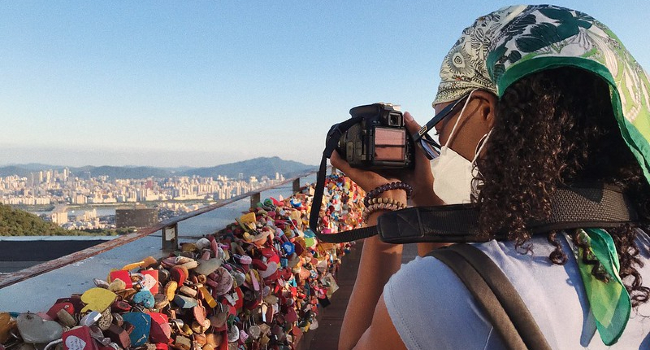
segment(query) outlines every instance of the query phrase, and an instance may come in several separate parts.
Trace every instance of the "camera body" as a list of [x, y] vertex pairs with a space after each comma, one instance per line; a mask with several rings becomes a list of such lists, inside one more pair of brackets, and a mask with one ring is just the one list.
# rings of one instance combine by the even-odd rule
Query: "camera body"
[[[352, 125], [341, 135], [336, 148], [337, 152], [353, 167], [371, 170], [383, 170], [409, 168], [414, 166], [414, 144], [405, 127], [403, 114], [393, 105], [389, 103], [376, 103], [352, 108], [350, 112], [352, 118], [360, 118], [360, 122]], [[327, 138], [333, 137], [331, 132]], [[338, 124], [331, 128], [336, 129]]]

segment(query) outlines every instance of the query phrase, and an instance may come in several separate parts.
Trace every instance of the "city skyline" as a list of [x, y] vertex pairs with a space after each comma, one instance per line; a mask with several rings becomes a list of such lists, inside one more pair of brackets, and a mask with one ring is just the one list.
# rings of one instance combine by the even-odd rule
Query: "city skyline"
[[[508, 4], [474, 0], [463, 2], [463, 11], [458, 11], [458, 1], [319, 2], [287, 1], [279, 3], [205, 2], [98, 2], [37, 0], [0, 3], [0, 42], [4, 49], [0, 59], [0, 123], [4, 131], [0, 146], [0, 165], [38, 163], [66, 166], [108, 166], [205, 167], [270, 155], [311, 165], [318, 165], [329, 126], [349, 118], [348, 110], [354, 106], [381, 101], [399, 104], [422, 124], [434, 115], [431, 105], [439, 79], [437, 71], [444, 56], [462, 32], [476, 18]], [[650, 50], [642, 33], [650, 3], [626, 1], [604, 3], [584, 0], [561, 0], [553, 3], [585, 12], [609, 26], [646, 70], [650, 68]]]
[[254, 176], [245, 177], [240, 173], [237, 179], [225, 176], [207, 177], [193, 176], [149, 177], [137, 179], [127, 179], [113, 178], [103, 175], [94, 177], [87, 174], [74, 174], [67, 167], [62, 169], [51, 169], [32, 172], [28, 177], [13, 175], [0, 178], [0, 204], [33, 208], [52, 207], [45, 216], [51, 221], [66, 229], [98, 229], [115, 228], [115, 223], [100, 219], [95, 209], [88, 210], [75, 214], [76, 219], [69, 221], [68, 205], [97, 207], [105, 205], [122, 208], [126, 205], [147, 204], [156, 204], [157, 210], [171, 210], [174, 215], [198, 209], [203, 206], [221, 200], [226, 200], [260, 188], [280, 183], [285, 180], [283, 175], [276, 172], [274, 178], [264, 176], [259, 179]]

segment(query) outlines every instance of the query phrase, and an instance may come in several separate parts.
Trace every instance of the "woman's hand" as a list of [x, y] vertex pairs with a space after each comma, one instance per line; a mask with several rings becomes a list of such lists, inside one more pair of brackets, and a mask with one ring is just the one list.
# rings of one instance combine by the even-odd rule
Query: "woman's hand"
[[[412, 200], [413, 206], [422, 206], [443, 205], [442, 201], [433, 193], [433, 183], [434, 179], [432, 174], [429, 160], [420, 146], [416, 144], [414, 153], [415, 168], [409, 171], [405, 171], [402, 180], [413, 187], [413, 191]], [[404, 118], [407, 131], [410, 135], [416, 134], [421, 127], [414, 119], [409, 112], [404, 112]]]

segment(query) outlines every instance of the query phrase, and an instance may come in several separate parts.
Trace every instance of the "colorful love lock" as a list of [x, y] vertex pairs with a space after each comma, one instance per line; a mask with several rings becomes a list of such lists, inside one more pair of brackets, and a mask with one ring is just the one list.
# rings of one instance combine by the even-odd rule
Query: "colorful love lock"
[[172, 330], [170, 325], [168, 316], [162, 313], [156, 313], [152, 312], [148, 314], [151, 316], [151, 328], [149, 336], [149, 340], [155, 343], [166, 343], [170, 340], [171, 336]]
[[294, 308], [293, 307], [289, 307], [286, 313], [285, 320], [287, 322], [293, 324], [293, 323], [298, 321], [298, 316]]
[[250, 212], [248, 213], [243, 215], [238, 218], [240, 219], [237, 220], [242, 228], [248, 231], [254, 231], [256, 228], [256, 216], [254, 212]]
[[194, 298], [197, 296], [198, 292], [198, 290], [185, 285], [180, 287], [179, 292], [187, 296]]
[[201, 305], [198, 305], [193, 307], [193, 314], [194, 318], [200, 325], [204, 325], [205, 324], [207, 319], [206, 316], [206, 312], [205, 308]]
[[102, 314], [96, 311], [91, 311], [82, 317], [79, 322], [79, 325], [84, 326], [90, 326], [94, 325], [101, 319], [102, 315]]
[[223, 295], [227, 293], [232, 289], [233, 283], [233, 277], [227, 269], [223, 266], [220, 266], [212, 275], [211, 273], [212, 279], [216, 282], [216, 286], [213, 291], [218, 295]]
[[101, 313], [110, 306], [117, 299], [117, 295], [109, 290], [101, 288], [91, 288], [82, 294], [81, 299], [86, 305], [81, 309], [81, 313], [84, 313], [88, 311], [97, 311]]
[[156, 259], [153, 257], [149, 256], [141, 261], [125, 265], [121, 270], [128, 270], [126, 271], [132, 270], [138, 268], [146, 268], [150, 266], [154, 265], [158, 263]]
[[215, 271], [221, 266], [222, 262], [222, 260], [217, 258], [211, 258], [213, 259], [205, 260], [199, 260], [198, 263], [199, 265], [193, 270], [198, 274], [205, 275], [209, 275]]
[[206, 287], [202, 286], [201, 286], [197, 288], [201, 294], [201, 295], [210, 308], [214, 308], [217, 306], [217, 302], [212, 296], [209, 292]]
[[129, 349], [131, 346], [131, 340], [127, 331], [116, 324], [112, 324], [104, 333], [111, 341], [115, 343], [123, 349]]
[[287, 241], [282, 243], [282, 247], [287, 257], [291, 255], [295, 252], [295, 248], [294, 244], [289, 241]]
[[84, 326], [76, 328], [64, 332], [62, 336], [62, 340], [63, 346], [65, 350], [98, 350], [97, 344], [91, 335], [89, 326]]
[[57, 320], [58, 318], [57, 314], [60, 310], [64, 310], [71, 315], [74, 315], [75, 312], [73, 304], [69, 302], [59, 302], [61, 303], [56, 303], [46, 312], [49, 317], [53, 320]]
[[81, 295], [78, 294], [74, 294], [67, 298], [60, 298], [55, 301], [55, 304], [62, 303], [71, 303], [73, 306], [73, 310], [74, 314], [78, 314], [83, 307], [84, 307], [84, 303], [81, 299]]
[[126, 270], [114, 270], [109, 273], [109, 278], [111, 283], [112, 282], [117, 279], [119, 279], [125, 283], [125, 288], [132, 288], [132, 281], [130, 276], [130, 272]]
[[134, 295], [132, 299], [132, 302], [137, 305], [142, 305], [146, 308], [153, 308], [155, 304], [155, 300], [153, 294], [148, 290], [141, 290]]
[[194, 307], [198, 305], [198, 303], [196, 299], [189, 297], [177, 294], [174, 298], [173, 300], [175, 304], [179, 307], [183, 309], [189, 309]]
[[61, 337], [63, 333], [63, 329], [61, 325], [54, 321], [48, 321], [33, 313], [23, 313], [18, 315], [16, 319], [18, 330], [22, 338], [25, 343], [33, 344], [48, 343]]
[[69, 327], [73, 327], [77, 325], [77, 321], [74, 317], [74, 316], [69, 314], [66, 310], [62, 309], [60, 309], [57, 313], [57, 318], [59, 323], [65, 326]]
[[252, 259], [252, 267], [257, 270], [260, 271], [264, 271], [267, 269], [267, 265], [262, 260], [258, 259]]
[[179, 286], [183, 285], [189, 275], [188, 269], [186, 267], [182, 266], [175, 266], [170, 269], [170, 277], [172, 280], [177, 282]]
[[182, 350], [190, 350], [192, 344], [191, 339], [181, 335], [180, 335], [176, 337], [173, 345], [175, 349]]
[[159, 310], [160, 310], [169, 305], [169, 301], [165, 295], [161, 294], [155, 294], [154, 297], [155, 304], [154, 305], [154, 309]]
[[112, 323], [114, 318], [110, 308], [108, 308], [103, 312], [101, 314], [101, 318], [97, 321], [97, 325], [100, 329], [100, 330], [104, 331], [108, 329]]
[[273, 280], [277, 279], [277, 272], [279, 263], [279, 259], [278, 258], [278, 262], [268, 262], [267, 265], [267, 269], [263, 271], [260, 271], [260, 275], [263, 279], [267, 280], [267, 279], [272, 281]]
[[127, 322], [133, 326], [133, 330], [130, 332], [129, 337], [131, 342], [131, 346], [137, 347], [146, 344], [149, 338], [151, 327], [151, 316], [148, 314], [140, 312], [130, 312], [122, 315], [125, 322]]
[[16, 327], [16, 322], [9, 313], [4, 312], [0, 314], [0, 344], [4, 344], [11, 336], [12, 338], [12, 333]]
[[243, 293], [241, 289], [242, 288], [237, 287], [236, 289], [235, 287], [235, 293], [233, 293], [233, 298], [235, 299], [235, 303], [233, 304], [234, 308], [238, 311], [242, 309], [243, 307], [244, 302]]
[[176, 291], [178, 287], [178, 283], [172, 280], [168, 282], [167, 283], [164, 288], [163, 295], [165, 295], [169, 301], [173, 300], [176, 294]]
[[130, 311], [132, 307], [130, 304], [124, 301], [120, 300], [116, 300], [111, 306], [111, 311], [114, 312], [121, 313]]
[[151, 293], [155, 295], [159, 292], [159, 270], [141, 270], [140, 272], [143, 276], [143, 288], [148, 289]]

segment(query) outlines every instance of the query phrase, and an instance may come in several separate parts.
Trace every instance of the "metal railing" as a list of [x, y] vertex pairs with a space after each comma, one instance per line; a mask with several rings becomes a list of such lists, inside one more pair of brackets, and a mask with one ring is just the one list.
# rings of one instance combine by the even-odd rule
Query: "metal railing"
[[178, 223], [183, 221], [250, 197], [251, 207], [253, 207], [260, 201], [262, 192], [280, 187], [289, 183], [293, 183], [293, 193], [299, 192], [301, 188], [300, 183], [300, 179], [313, 175], [318, 171], [315, 170], [301, 174], [278, 183], [256, 189], [240, 195], [233, 197], [185, 214], [180, 216], [168, 219], [157, 224], [146, 228], [140, 229], [136, 232], [124, 235], [114, 239], [74, 253], [21, 270], [7, 275], [0, 275], [0, 289], [39, 275], [52, 271], [65, 266], [97, 255], [110, 250], [127, 244], [150, 235], [158, 231], [162, 231], [162, 250], [167, 251], [176, 249], [178, 242]]

